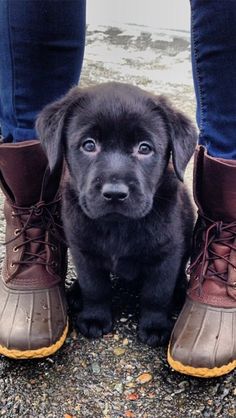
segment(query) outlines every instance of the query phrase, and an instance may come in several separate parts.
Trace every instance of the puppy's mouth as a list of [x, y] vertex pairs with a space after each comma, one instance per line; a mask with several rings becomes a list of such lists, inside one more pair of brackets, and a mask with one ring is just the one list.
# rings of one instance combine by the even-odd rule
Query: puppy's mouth
[[99, 217], [98, 219], [101, 219], [102, 221], [109, 222], [124, 222], [129, 220], [129, 217], [126, 216], [117, 212], [109, 212], [111, 213], [107, 213]]
[[129, 204], [124, 205], [124, 204], [102, 205], [93, 201], [91, 205], [89, 200], [88, 202], [85, 195], [84, 197], [80, 197], [80, 205], [83, 211], [89, 218], [94, 219], [100, 219], [106, 221], [119, 221], [123, 222], [130, 219], [139, 219], [144, 217], [151, 211], [152, 207], [152, 202], [148, 199], [142, 202], [136, 202], [135, 205]]

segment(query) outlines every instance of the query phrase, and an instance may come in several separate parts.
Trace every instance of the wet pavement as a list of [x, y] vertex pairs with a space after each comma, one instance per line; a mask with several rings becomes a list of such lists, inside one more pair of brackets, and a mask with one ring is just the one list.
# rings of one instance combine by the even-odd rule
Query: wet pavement
[[[72, 328], [63, 347], [56, 355], [42, 360], [28, 361], [15, 361], [2, 358], [0, 365], [0, 416], [9, 417], [68, 418], [72, 417], [105, 418], [132, 417], [139, 418], [236, 417], [236, 403], [235, 372], [221, 378], [209, 380], [202, 380], [181, 375], [170, 369], [166, 361], [166, 348], [150, 349], [136, 340], [136, 326], [135, 301], [128, 299], [126, 289], [115, 289], [117, 312], [114, 333], [98, 340], [90, 341], [77, 334]], [[125, 24], [118, 27], [96, 26], [88, 26], [87, 43], [83, 73], [81, 79], [81, 86], [89, 85], [110, 80], [129, 82], [159, 94], [167, 94], [175, 104], [194, 119], [195, 106], [191, 75], [190, 60], [189, 33], [184, 31], [156, 30], [143, 26]], [[68, 281], [73, 280], [75, 274], [71, 263], [69, 264]], [[4, 220], [1, 214], [1, 228], [0, 241], [4, 241]], [[187, 183], [191, 186], [191, 163], [186, 176]]]

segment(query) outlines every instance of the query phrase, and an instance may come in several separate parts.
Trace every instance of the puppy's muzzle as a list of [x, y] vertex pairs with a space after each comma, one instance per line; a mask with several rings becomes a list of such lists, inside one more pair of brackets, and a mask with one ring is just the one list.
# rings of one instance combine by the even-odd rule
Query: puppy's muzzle
[[126, 200], [129, 196], [129, 190], [128, 186], [123, 183], [113, 183], [109, 182], [104, 184], [101, 191], [103, 197], [105, 201], [113, 203], [120, 203]]

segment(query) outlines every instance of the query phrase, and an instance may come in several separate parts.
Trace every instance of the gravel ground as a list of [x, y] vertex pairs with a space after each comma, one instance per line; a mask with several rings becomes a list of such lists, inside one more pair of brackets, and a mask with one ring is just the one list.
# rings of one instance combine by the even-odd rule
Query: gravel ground
[[[2, 357], [0, 365], [0, 416], [9, 417], [68, 418], [72, 417], [111, 418], [126, 417], [145, 418], [226, 417], [236, 417], [236, 405], [235, 372], [219, 379], [202, 380], [181, 375], [171, 370], [166, 361], [166, 348], [152, 349], [143, 345], [136, 340], [136, 301], [127, 296], [127, 290], [115, 286], [116, 316], [115, 329], [113, 333], [95, 341], [90, 341], [77, 334], [72, 327], [63, 348], [56, 355], [42, 360], [28, 361], [14, 361]], [[87, 47], [81, 85], [88, 85], [99, 81], [112, 80], [128, 81], [159, 93], [165, 93], [181, 108], [194, 118], [194, 99], [191, 78], [189, 40], [189, 33], [169, 31], [155, 31], [142, 27], [126, 25], [118, 28], [88, 27]], [[0, 241], [4, 241], [4, 221], [1, 214], [0, 223]], [[71, 262], [68, 274], [68, 282], [74, 279], [74, 271]], [[192, 168], [191, 163], [186, 176], [186, 181], [190, 185]]]

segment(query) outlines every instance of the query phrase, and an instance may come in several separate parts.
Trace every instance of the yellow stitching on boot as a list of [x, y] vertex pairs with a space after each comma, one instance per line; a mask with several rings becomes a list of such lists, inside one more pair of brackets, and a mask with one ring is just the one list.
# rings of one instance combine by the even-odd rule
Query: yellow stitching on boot
[[221, 376], [230, 372], [236, 368], [236, 360], [233, 361], [227, 364], [220, 367], [208, 368], [196, 368], [191, 366], [185, 365], [184, 365], [180, 362], [173, 359], [170, 354], [170, 347], [168, 347], [168, 349], [167, 360], [170, 366], [175, 370], [181, 373], [196, 377], [207, 378], [217, 377]]
[[37, 349], [33, 350], [23, 350], [23, 351], [15, 349], [8, 349], [5, 347], [0, 345], [0, 354], [1, 354], [7, 357], [15, 359], [29, 359], [46, 357], [55, 353], [63, 344], [66, 338], [68, 331], [68, 322], [59, 340], [50, 346]]

